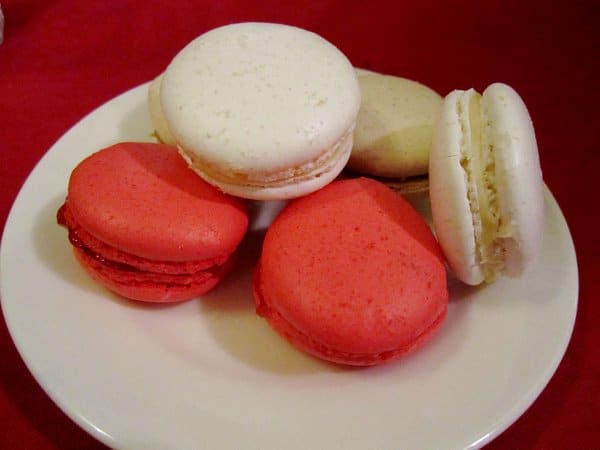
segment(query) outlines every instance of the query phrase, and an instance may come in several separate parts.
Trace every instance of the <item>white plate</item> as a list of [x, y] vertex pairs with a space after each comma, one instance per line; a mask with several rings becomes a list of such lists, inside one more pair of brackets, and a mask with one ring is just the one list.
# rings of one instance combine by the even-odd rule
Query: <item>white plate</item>
[[[564, 353], [572, 331], [577, 306], [578, 278], [573, 244], [563, 216], [551, 194], [547, 191], [547, 219], [542, 257], [537, 267], [521, 279], [500, 281], [479, 289], [450, 282], [451, 296], [448, 318], [438, 337], [420, 351], [393, 364], [367, 369], [346, 369], [315, 360], [287, 346], [254, 312], [249, 274], [261, 241], [256, 231], [245, 241], [240, 266], [217, 290], [202, 299], [172, 306], [151, 306], [122, 301], [89, 280], [73, 259], [65, 230], [56, 225], [55, 212], [63, 200], [70, 171], [81, 159], [100, 148], [121, 140], [150, 140], [150, 124], [145, 105], [147, 84], [123, 94], [91, 113], [61, 138], [42, 159], [21, 190], [7, 221], [0, 255], [2, 308], [13, 340], [31, 372], [54, 401], [80, 426], [109, 446], [128, 449], [322, 449], [463, 448], [481, 446], [500, 433], [523, 413], [548, 382]], [[268, 223], [271, 211], [263, 211], [262, 224]]]

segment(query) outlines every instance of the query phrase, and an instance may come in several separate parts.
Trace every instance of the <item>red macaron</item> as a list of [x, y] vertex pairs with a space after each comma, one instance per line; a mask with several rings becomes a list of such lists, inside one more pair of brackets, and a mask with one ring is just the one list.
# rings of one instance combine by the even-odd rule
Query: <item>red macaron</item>
[[254, 274], [253, 285], [258, 314], [264, 317], [275, 330], [298, 348], [322, 359], [349, 365], [374, 365], [393, 360], [419, 347], [428, 341], [440, 327], [446, 315], [448, 300], [446, 273], [442, 252], [428, 225], [414, 208], [404, 199], [379, 182], [364, 177], [334, 182], [314, 193], [289, 203], [273, 222], [266, 234], [260, 259]]
[[241, 200], [224, 194], [204, 181], [189, 169], [174, 147], [160, 144], [127, 142], [114, 145], [99, 151], [82, 161], [71, 173], [66, 201], [58, 212], [58, 223], [67, 227], [76, 258], [92, 278], [123, 297], [150, 302], [173, 302], [186, 300], [205, 293], [217, 285], [231, 269], [235, 252], [248, 227], [248, 214], [245, 203]]

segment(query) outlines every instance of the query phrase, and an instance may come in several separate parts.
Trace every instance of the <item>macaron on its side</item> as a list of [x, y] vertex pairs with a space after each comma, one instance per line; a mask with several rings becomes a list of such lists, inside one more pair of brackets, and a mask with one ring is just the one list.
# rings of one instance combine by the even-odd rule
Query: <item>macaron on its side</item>
[[360, 103], [360, 91], [355, 71], [348, 59], [333, 45], [314, 33], [291, 26], [267, 23], [238, 23], [214, 29], [195, 39], [177, 54], [164, 73], [160, 90], [160, 98], [164, 116], [181, 152], [195, 171], [207, 181], [234, 195], [254, 199], [277, 199], [301, 196], [320, 188], [335, 178], [347, 163], [352, 145], [352, 135]]
[[67, 199], [58, 214], [58, 222], [67, 227], [78, 261], [99, 281], [110, 289], [128, 298], [150, 301], [177, 301], [200, 295], [216, 285], [232, 267], [230, 260], [234, 254], [248, 227], [248, 214], [243, 201], [224, 194], [205, 182], [189, 169], [174, 147], [160, 144], [136, 143], [120, 143], [99, 151], [82, 161], [73, 171], [69, 180]]
[[544, 205], [542, 175], [533, 125], [523, 101], [511, 87], [500, 82], [487, 87], [482, 96], [473, 90], [452, 92], [445, 99], [434, 134], [430, 159], [430, 195], [434, 228], [451, 268], [458, 278], [468, 284], [477, 285], [485, 280], [492, 281], [500, 275], [518, 276], [533, 264], [539, 252], [543, 235]]
[[264, 317], [272, 327], [299, 349], [333, 362], [352, 365], [373, 365], [393, 360], [417, 348], [429, 340], [444, 320], [448, 297], [445, 268], [441, 251], [427, 224], [408, 202], [380, 183], [366, 178], [357, 178], [334, 182], [315, 193], [291, 202], [279, 215], [267, 231], [253, 283], [258, 314]]

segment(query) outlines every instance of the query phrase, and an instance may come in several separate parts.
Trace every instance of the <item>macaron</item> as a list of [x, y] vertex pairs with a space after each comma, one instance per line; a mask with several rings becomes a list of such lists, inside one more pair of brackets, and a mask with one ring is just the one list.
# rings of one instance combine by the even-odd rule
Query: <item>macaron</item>
[[128, 142], [114, 145], [96, 152], [79, 163], [70, 175], [66, 200], [57, 213], [58, 223], [68, 228], [69, 236], [77, 260], [92, 278], [116, 293], [129, 299], [153, 302], [174, 302], [187, 300], [207, 292], [218, 284], [232, 268], [236, 250], [248, 227], [248, 215], [244, 201], [224, 194], [204, 181], [189, 169], [174, 147], [161, 144]]
[[504, 83], [493, 83], [480, 94], [473, 89], [452, 91], [444, 100], [439, 120], [434, 131], [429, 167], [430, 183], [430, 197], [434, 229], [451, 268], [458, 278], [467, 284], [476, 285], [486, 281], [491, 282], [501, 275], [518, 276], [535, 264], [541, 247], [544, 225], [544, 205], [543, 180], [533, 123], [523, 100], [514, 89]]
[[171, 133], [166, 122], [160, 101], [160, 88], [163, 75], [162, 72], [150, 83], [147, 96], [148, 109], [153, 129], [153, 134], [160, 143], [171, 145], [175, 145], [176, 142]]
[[[354, 142], [351, 155], [347, 167], [356, 172], [374, 177], [381, 177], [380, 181], [401, 192], [414, 193], [418, 191], [426, 193], [428, 185], [427, 180], [429, 157], [433, 128], [441, 107], [442, 97], [432, 89], [420, 83], [405, 78], [368, 72], [364, 72], [358, 77], [361, 91], [361, 104], [354, 133]], [[405, 183], [409, 188], [403, 189]]]
[[233, 24], [211, 30], [195, 39], [179, 52], [165, 70], [160, 89], [160, 101], [166, 122], [183, 156], [200, 176], [223, 191], [240, 197], [261, 200], [286, 199], [305, 195], [322, 187], [334, 179], [346, 164], [351, 152], [354, 127], [360, 104], [360, 90], [354, 69], [347, 57], [334, 45], [312, 32], [288, 25], [250, 22]]
[[257, 312], [282, 336], [299, 349], [324, 360], [347, 365], [366, 366], [389, 362], [420, 347], [430, 340], [440, 328], [446, 315], [448, 299], [445, 267], [442, 252], [427, 223], [407, 201], [379, 182], [368, 178], [353, 178], [335, 181], [316, 192], [290, 202], [275, 219], [266, 233], [259, 261], [254, 273], [253, 286]]

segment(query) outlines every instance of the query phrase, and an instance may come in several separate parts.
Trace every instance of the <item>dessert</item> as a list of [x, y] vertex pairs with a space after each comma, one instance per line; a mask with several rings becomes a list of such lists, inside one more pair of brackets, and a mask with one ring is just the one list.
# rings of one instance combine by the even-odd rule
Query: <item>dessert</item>
[[448, 296], [443, 255], [427, 224], [408, 202], [381, 183], [367, 178], [353, 178], [333, 182], [315, 193], [291, 201], [276, 218], [267, 231], [253, 281], [257, 312], [281, 335], [298, 348], [320, 358], [341, 364], [365, 366], [388, 362], [408, 353], [426, 343], [440, 327], [446, 315]]
[[175, 145], [176, 143], [169, 129], [165, 119], [160, 101], [160, 88], [163, 74], [159, 74], [150, 84], [148, 91], [148, 96], [147, 98], [150, 117], [154, 132], [154, 135], [160, 143], [171, 145]]
[[356, 172], [374, 177], [381, 177], [380, 180], [395, 190], [408, 194], [426, 193], [428, 185], [427, 181], [428, 165], [432, 131], [443, 100], [439, 94], [422, 84], [401, 77], [364, 72], [359, 77], [361, 92], [361, 104], [354, 134], [354, 142], [348, 168]]
[[294, 198], [319, 189], [334, 179], [341, 171], [349, 158], [353, 139], [352, 135], [360, 103], [360, 91], [355, 71], [348, 59], [333, 45], [314, 33], [291, 26], [268, 23], [238, 23], [214, 29], [195, 39], [179, 52], [165, 70], [160, 89], [160, 101], [164, 117], [182, 155], [200, 176], [225, 192], [241, 197], [261, 200]]
[[86, 158], [73, 170], [69, 180], [67, 198], [58, 213], [58, 222], [67, 227], [76, 258], [92, 278], [123, 297], [150, 302], [172, 302], [190, 299], [213, 288], [232, 268], [235, 252], [248, 227], [248, 216], [245, 205], [241, 200], [227, 196], [205, 182], [189, 169], [174, 147], [160, 144], [131, 142], [117, 144], [101, 150]]
[[435, 231], [450, 266], [459, 279], [471, 285], [494, 280], [498, 275], [518, 276], [535, 262], [542, 243], [544, 216], [543, 181], [534, 129], [526, 106], [515, 90], [506, 84], [493, 83], [481, 95], [472, 89], [453, 91], [445, 98], [433, 138], [429, 169], [431, 207]]

